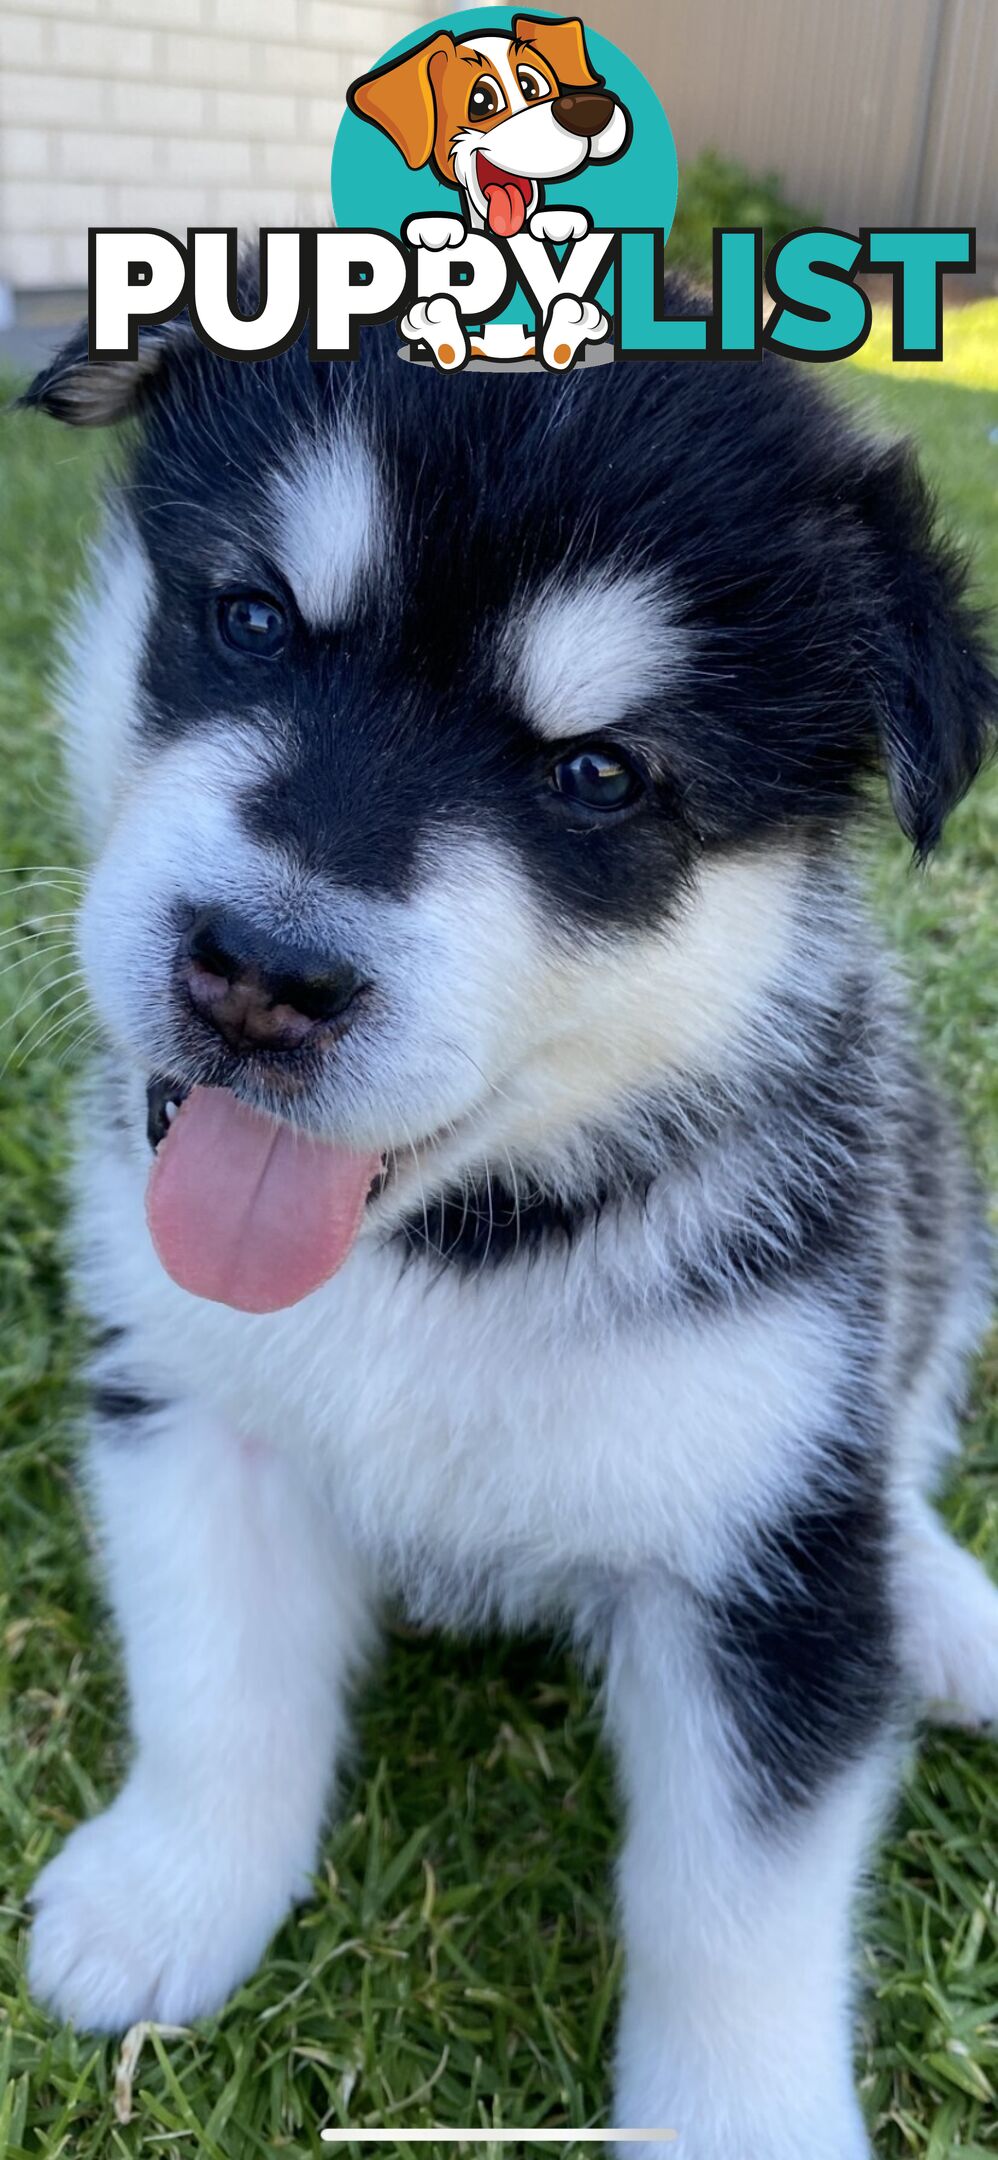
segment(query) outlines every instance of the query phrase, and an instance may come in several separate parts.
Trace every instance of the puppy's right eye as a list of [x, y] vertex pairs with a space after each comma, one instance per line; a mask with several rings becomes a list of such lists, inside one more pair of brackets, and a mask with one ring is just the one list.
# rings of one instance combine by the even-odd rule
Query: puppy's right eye
[[287, 637], [287, 622], [284, 610], [277, 601], [264, 594], [238, 593], [224, 596], [218, 603], [218, 626], [223, 641], [235, 650], [251, 656], [269, 659], [277, 657], [284, 648]]
[[503, 109], [505, 101], [499, 85], [493, 78], [484, 75], [478, 78], [472, 89], [469, 100], [469, 117], [478, 120], [492, 117]]
[[551, 785], [562, 798], [581, 808], [600, 813], [619, 811], [633, 806], [645, 793], [643, 780], [633, 764], [612, 746], [591, 745], [557, 762], [550, 775]]

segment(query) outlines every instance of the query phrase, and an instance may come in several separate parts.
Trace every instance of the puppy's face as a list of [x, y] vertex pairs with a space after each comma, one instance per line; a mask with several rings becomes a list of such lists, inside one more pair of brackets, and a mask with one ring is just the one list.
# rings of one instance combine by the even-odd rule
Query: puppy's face
[[464, 191], [476, 219], [502, 238], [515, 237], [539, 202], [541, 184], [575, 175], [590, 161], [618, 157], [629, 139], [628, 115], [591, 68], [581, 24], [573, 20], [552, 24], [519, 17], [512, 37], [483, 31], [458, 42], [443, 32], [352, 85], [349, 96], [353, 110], [387, 134], [413, 169], [429, 164], [441, 180]]
[[[182, 1093], [202, 1082], [388, 1167], [383, 1212], [468, 1164], [510, 1161], [578, 1173], [580, 1134], [618, 1119], [675, 1075], [707, 1075], [737, 1057], [768, 988], [795, 959], [802, 858], [833, 841], [878, 750], [886, 756], [898, 811], [918, 844], [928, 844], [978, 759], [988, 678], [959, 605], [959, 578], [929, 540], [924, 504], [904, 464], [857, 441], [789, 368], [613, 367], [560, 384], [541, 376], [448, 379], [398, 364], [391, 334], [369, 336], [354, 368], [311, 367], [301, 349], [252, 367], [218, 361], [184, 332], [158, 333], [159, 365], [139, 376], [145, 423], [130, 475], [111, 499], [95, 589], [70, 642], [70, 702], [81, 791], [99, 826], [80, 939], [95, 1005], [135, 1075]], [[34, 401], [71, 418], [116, 404], [129, 371], [89, 370], [68, 357], [34, 388]]]

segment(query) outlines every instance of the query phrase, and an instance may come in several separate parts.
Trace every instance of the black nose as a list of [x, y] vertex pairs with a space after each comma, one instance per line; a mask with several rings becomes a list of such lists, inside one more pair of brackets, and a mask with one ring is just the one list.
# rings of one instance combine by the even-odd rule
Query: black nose
[[559, 124], [572, 134], [591, 138], [601, 133], [613, 116], [615, 101], [610, 94], [600, 91], [581, 90], [562, 93], [552, 101], [552, 111]]
[[366, 985], [352, 964], [284, 938], [266, 934], [234, 912], [224, 909], [205, 909], [197, 915], [183, 944], [180, 972], [195, 1010], [237, 1051], [296, 1049], [320, 1027], [336, 1022], [340, 1032], [353, 1021], [352, 1009]]

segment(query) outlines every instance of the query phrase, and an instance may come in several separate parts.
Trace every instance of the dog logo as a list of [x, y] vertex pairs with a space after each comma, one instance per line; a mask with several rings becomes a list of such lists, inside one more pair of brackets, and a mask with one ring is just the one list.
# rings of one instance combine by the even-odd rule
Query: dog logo
[[[592, 67], [581, 20], [515, 16], [510, 30], [474, 29], [458, 36], [444, 28], [353, 82], [346, 95], [350, 110], [388, 136], [412, 172], [427, 168], [459, 197], [460, 216], [432, 215], [410, 219], [406, 237], [415, 245], [442, 252], [463, 247], [470, 232], [509, 242], [525, 231], [535, 240], [556, 245], [577, 241], [589, 232], [592, 220], [584, 209], [545, 205], [545, 184], [569, 180], [590, 164], [619, 160], [630, 144], [633, 123], [625, 103]], [[597, 343], [609, 335], [609, 319], [595, 301], [563, 292], [554, 298], [544, 330], [545, 360], [556, 367], [569, 364], [583, 343]], [[456, 304], [442, 278], [440, 293], [422, 294], [402, 321], [403, 334], [427, 341], [439, 366], [453, 364], [462, 340]], [[535, 356], [537, 334], [527, 325], [492, 323], [470, 338], [474, 357], [508, 362]]]
[[387, 133], [413, 171], [429, 164], [442, 182], [460, 193], [465, 224], [510, 239], [527, 223], [538, 237], [553, 237], [548, 224], [565, 213], [543, 213], [544, 184], [579, 173], [587, 163], [619, 158], [630, 142], [631, 124], [627, 109], [591, 66], [581, 20], [555, 21], [516, 16], [511, 36], [485, 31], [458, 39], [444, 31], [352, 83], [347, 97], [352, 110]]
[[499, 5], [483, 27], [478, 4], [427, 23], [351, 84], [331, 155], [332, 225], [261, 230], [254, 311], [240, 307], [240, 238], [235, 228], [189, 229], [185, 243], [160, 229], [90, 228], [88, 351], [93, 362], [136, 361], [140, 339], [186, 311], [193, 331], [213, 352], [241, 360], [274, 357], [307, 331], [312, 361], [357, 360], [366, 327], [394, 321], [401, 360], [449, 372], [500, 367], [563, 373], [578, 366], [670, 360], [758, 360], [767, 349], [812, 363], [844, 359], [862, 346], [874, 317], [864, 278], [879, 271], [893, 279], [895, 361], [941, 358], [943, 274], [973, 273], [976, 257], [972, 227], [869, 227], [793, 231], [766, 251], [764, 230], [740, 225], [714, 230], [710, 295], [670, 276], [666, 250], [678, 200], [678, 161], [669, 119], [653, 85], [622, 49], [575, 17], [526, 15]]

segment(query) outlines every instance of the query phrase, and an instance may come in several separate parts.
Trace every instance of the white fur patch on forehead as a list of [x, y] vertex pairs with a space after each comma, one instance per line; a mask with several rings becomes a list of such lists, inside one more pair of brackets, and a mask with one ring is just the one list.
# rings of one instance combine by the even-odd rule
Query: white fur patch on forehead
[[503, 640], [507, 664], [511, 664], [515, 688], [530, 724], [546, 739], [559, 740], [616, 725], [667, 683], [685, 657], [685, 640], [668, 593], [652, 576], [605, 570], [571, 583], [558, 579], [510, 619]]
[[466, 42], [459, 47], [459, 51], [478, 54], [496, 76], [512, 109], [523, 106], [526, 102], [520, 91], [510, 56], [510, 36], [490, 34]]
[[335, 624], [350, 613], [375, 565], [384, 566], [389, 551], [388, 519], [372, 454], [360, 438], [345, 432], [300, 448], [294, 470], [275, 474], [268, 485], [275, 518], [275, 548], [304, 619], [317, 628]]

